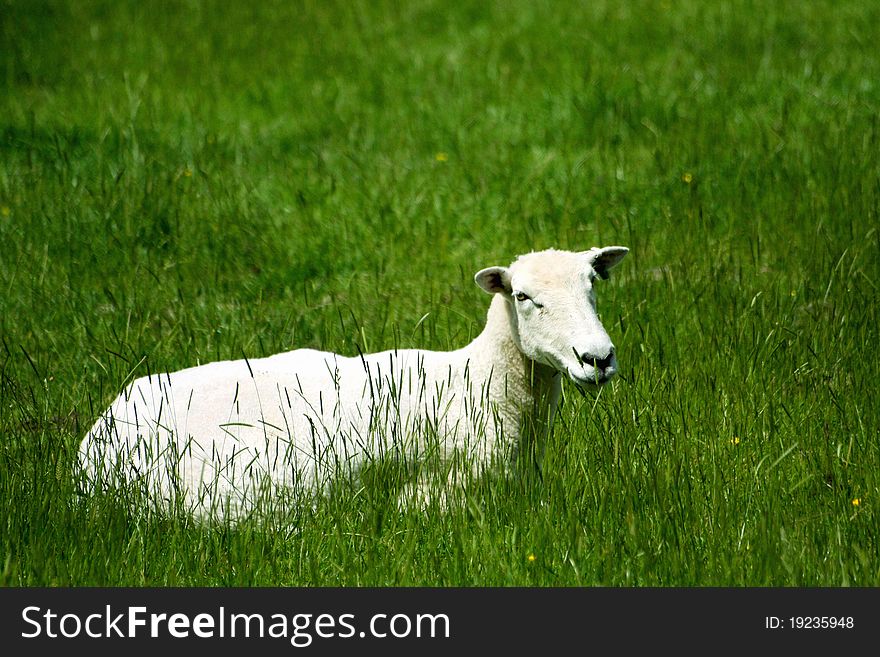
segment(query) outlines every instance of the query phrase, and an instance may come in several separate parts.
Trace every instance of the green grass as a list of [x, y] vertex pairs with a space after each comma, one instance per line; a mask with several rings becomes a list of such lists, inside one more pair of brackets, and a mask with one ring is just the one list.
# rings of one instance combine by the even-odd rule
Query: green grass
[[[863, 1], [767, 2], [376, 2], [48, 2], [0, 0], [0, 584], [9, 585], [675, 585], [880, 586], [880, 374], [878, 290], [880, 283], [880, 58], [880, 5]], [[297, 512], [298, 532], [263, 526], [201, 527], [186, 519], [136, 513], [112, 495], [76, 501], [72, 471], [76, 447], [93, 420], [129, 377], [219, 359], [262, 356], [303, 345], [348, 354], [397, 346], [444, 349], [462, 346], [480, 331], [489, 299], [471, 282], [474, 271], [541, 247], [580, 248], [626, 244], [633, 252], [599, 294], [600, 313], [620, 352], [621, 376], [596, 397], [568, 388], [539, 482], [481, 480], [470, 489], [470, 504], [447, 513], [399, 513], [383, 466], [366, 471], [362, 486]]]

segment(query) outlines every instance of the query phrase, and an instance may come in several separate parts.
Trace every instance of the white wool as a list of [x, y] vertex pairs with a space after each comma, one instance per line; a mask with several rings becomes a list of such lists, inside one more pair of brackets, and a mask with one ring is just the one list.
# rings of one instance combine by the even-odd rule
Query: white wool
[[[561, 373], [582, 385], [607, 382], [617, 370], [613, 347], [596, 314], [592, 283], [627, 253], [622, 246], [578, 253], [548, 250], [523, 256], [508, 268], [494, 267], [478, 272], [476, 282], [493, 294], [484, 331], [472, 343], [456, 351], [395, 350], [350, 357], [305, 348], [258, 359], [215, 362], [175, 372], [140, 378], [131, 383], [98, 419], [80, 446], [80, 463], [89, 485], [136, 484], [157, 501], [178, 501], [197, 516], [236, 519], [254, 510], [261, 496], [274, 491], [296, 491], [296, 495], [321, 493], [338, 478], [354, 474], [369, 461], [387, 457], [417, 460], [430, 452], [446, 463], [463, 463], [471, 474], [514, 459], [526, 433], [533, 434], [539, 449], [552, 423], [561, 388]], [[415, 482], [402, 496], [425, 504], [433, 494], [425, 482]]]

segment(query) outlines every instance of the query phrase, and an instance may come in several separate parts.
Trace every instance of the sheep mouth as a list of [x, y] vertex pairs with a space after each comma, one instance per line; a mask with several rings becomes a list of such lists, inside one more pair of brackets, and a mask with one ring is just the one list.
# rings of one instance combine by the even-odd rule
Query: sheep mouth
[[568, 373], [570, 380], [580, 387], [597, 387], [602, 386], [609, 382], [614, 376], [616, 372], [613, 371], [608, 374], [595, 371], [591, 376], [576, 374], [569, 369]]

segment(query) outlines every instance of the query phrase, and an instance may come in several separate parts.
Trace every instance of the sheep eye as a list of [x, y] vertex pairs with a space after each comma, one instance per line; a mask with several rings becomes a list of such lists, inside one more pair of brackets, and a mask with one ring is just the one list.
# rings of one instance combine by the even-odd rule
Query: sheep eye
[[528, 300], [530, 297], [523, 292], [515, 292], [514, 297], [515, 299], [520, 302]]

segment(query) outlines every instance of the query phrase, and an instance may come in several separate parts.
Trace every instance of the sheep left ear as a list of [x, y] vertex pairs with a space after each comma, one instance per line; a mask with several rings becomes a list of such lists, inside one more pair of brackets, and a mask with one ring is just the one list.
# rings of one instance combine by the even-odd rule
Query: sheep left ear
[[594, 248], [586, 252], [590, 260], [590, 264], [601, 279], [609, 279], [609, 271], [617, 265], [625, 256], [629, 251], [628, 247], [618, 246], [610, 246], [601, 248]]
[[503, 267], [495, 266], [478, 271], [474, 278], [477, 285], [489, 294], [503, 293], [510, 294], [512, 291], [509, 270]]

